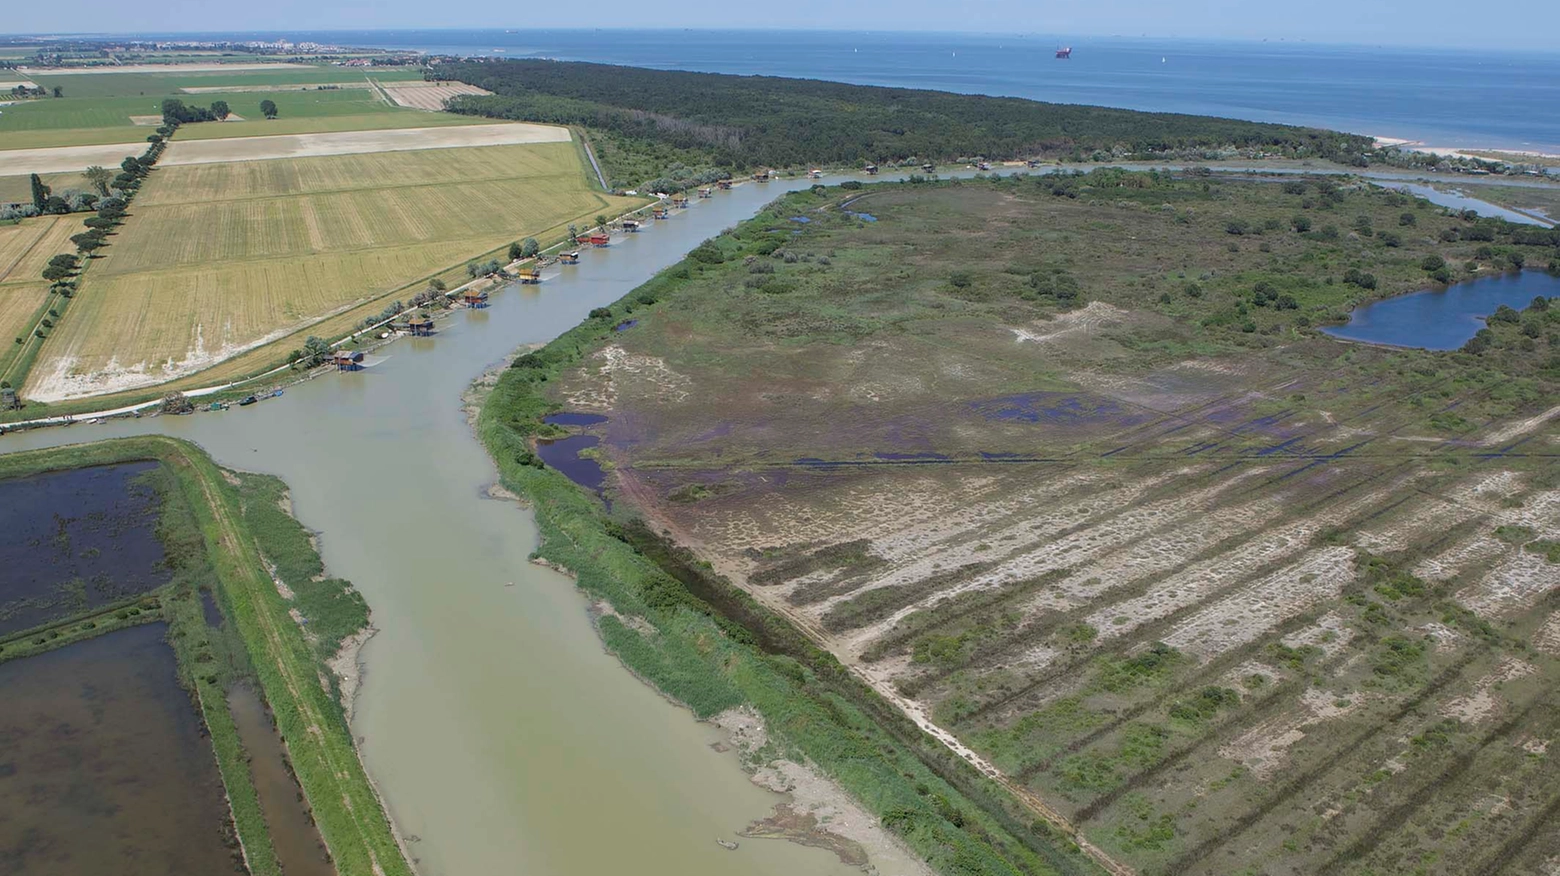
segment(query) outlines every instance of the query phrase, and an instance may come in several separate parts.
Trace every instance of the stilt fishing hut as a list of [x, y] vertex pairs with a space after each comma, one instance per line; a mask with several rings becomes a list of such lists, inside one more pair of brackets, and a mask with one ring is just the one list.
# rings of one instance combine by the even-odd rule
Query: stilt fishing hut
[[559, 259], [563, 264], [572, 265], [577, 265], [580, 259], [580, 255], [579, 251], [566, 251], [559, 254]]
[[652, 217], [655, 219], [665, 219], [669, 217], [669, 212], [668, 208], [661, 206], [652, 207]]
[[333, 361], [338, 371], [355, 371], [361, 369], [364, 356], [363, 352], [347, 350], [337, 350], [333, 355]]
[[674, 194], [671, 199], [671, 203], [674, 208], [685, 208], [688, 206], [689, 200], [685, 194]]
[[771, 172], [766, 169], [752, 174], [752, 180], [759, 182], [769, 182], [771, 177]]
[[808, 174], [809, 178], [818, 179], [822, 177], [822, 173], [821, 169], [814, 168], [809, 170]]
[[877, 175], [878, 171], [878, 166], [875, 164], [869, 163], [864, 166], [865, 174], [872, 175]]
[[732, 187], [732, 181], [728, 179], [717, 180], [717, 186], [722, 190], [730, 190]]
[[631, 233], [635, 233], [641, 230], [641, 224], [638, 220], [632, 219], [625, 219], [622, 223], [623, 231]]
[[933, 173], [936, 169], [934, 164], [930, 163], [926, 163], [921, 166], [921, 169], [926, 173]]
[[485, 289], [467, 288], [462, 292], [462, 301], [469, 307], [477, 309], [488, 307], [489, 292]]
[[535, 266], [531, 266], [519, 269], [518, 274], [519, 281], [523, 284], [530, 285], [535, 285], [540, 283], [542, 279], [542, 274], [540, 268]]
[[706, 199], [711, 197], [712, 193], [710, 187], [702, 187], [698, 189], [698, 194], [701, 199]]
[[586, 236], [584, 240], [591, 245], [597, 247], [607, 247], [610, 243], [610, 236], [604, 232], [597, 232]]
[[420, 337], [431, 336], [434, 332], [434, 321], [427, 313], [418, 313], [407, 320], [407, 330], [410, 335]]

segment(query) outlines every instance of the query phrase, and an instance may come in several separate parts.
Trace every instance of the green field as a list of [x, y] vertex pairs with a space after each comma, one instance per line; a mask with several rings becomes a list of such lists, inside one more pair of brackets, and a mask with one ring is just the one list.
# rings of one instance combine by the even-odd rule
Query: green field
[[[159, 116], [162, 100], [173, 97], [201, 107], [223, 99], [243, 121], [185, 125], [178, 136], [187, 139], [385, 129], [399, 127], [474, 123], [470, 118], [428, 113], [390, 105], [376, 88], [360, 87], [321, 90], [312, 86], [333, 84], [367, 86], [370, 78], [381, 81], [419, 80], [422, 72], [415, 68], [375, 68], [369, 71], [328, 66], [271, 70], [205, 71], [37, 75], [31, 79], [45, 89], [62, 88], [63, 97], [25, 101], [0, 109], [0, 150], [142, 142], [158, 124], [136, 124], [132, 116]], [[259, 101], [270, 98], [279, 106], [279, 118], [266, 122], [259, 111]], [[185, 93], [181, 88], [220, 89], [227, 86], [238, 90]]]
[[170, 167], [155, 171], [138, 197], [132, 216], [90, 271], [70, 315], [52, 335], [28, 381], [28, 397], [46, 401], [148, 385], [206, 369], [277, 337], [299, 331], [327, 317], [357, 308], [524, 237], [555, 240], [569, 223], [587, 224], [598, 213], [616, 214], [639, 202], [596, 193], [588, 184], [572, 142], [403, 152]]

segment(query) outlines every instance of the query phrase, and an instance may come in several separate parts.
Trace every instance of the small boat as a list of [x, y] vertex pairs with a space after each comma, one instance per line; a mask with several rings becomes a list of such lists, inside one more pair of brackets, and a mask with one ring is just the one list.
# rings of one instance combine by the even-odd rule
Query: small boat
[[208, 411], [215, 412], [226, 410], [227, 406], [221, 402], [212, 402], [208, 407]]
[[716, 841], [718, 845], [728, 850], [736, 850], [739, 846], [738, 842], [726, 840], [721, 838], [717, 838]]
[[279, 388], [271, 392], [271, 397], [281, 397], [283, 394], [283, 390]]
[[257, 397], [253, 395], [248, 395], [237, 403], [241, 406], [246, 406], [254, 404], [258, 401]]

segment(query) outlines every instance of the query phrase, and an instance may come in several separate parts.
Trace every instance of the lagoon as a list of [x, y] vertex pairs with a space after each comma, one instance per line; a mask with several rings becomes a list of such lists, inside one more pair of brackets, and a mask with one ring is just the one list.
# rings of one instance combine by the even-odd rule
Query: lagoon
[[1532, 270], [1475, 279], [1447, 287], [1401, 295], [1364, 305], [1354, 310], [1347, 325], [1322, 329], [1326, 334], [1345, 340], [1385, 345], [1436, 350], [1457, 350], [1485, 326], [1484, 318], [1503, 305], [1522, 311], [1537, 297], [1560, 297], [1560, 277]]

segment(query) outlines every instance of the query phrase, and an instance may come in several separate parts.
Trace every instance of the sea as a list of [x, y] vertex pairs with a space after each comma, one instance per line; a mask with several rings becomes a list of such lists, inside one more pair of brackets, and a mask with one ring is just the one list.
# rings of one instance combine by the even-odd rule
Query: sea
[[[178, 35], [184, 38], [275, 38], [464, 55], [590, 61], [651, 68], [822, 79], [849, 83], [929, 89], [1316, 126], [1443, 147], [1503, 149], [1560, 154], [1560, 53], [1523, 53], [1482, 46], [1479, 50], [1328, 45], [1305, 42], [1258, 42], [1082, 37], [1015, 32], [984, 34], [775, 30], [470, 30], [440, 29]], [[1071, 59], [1057, 60], [1056, 49], [1071, 47]]]

